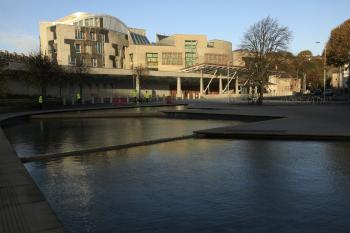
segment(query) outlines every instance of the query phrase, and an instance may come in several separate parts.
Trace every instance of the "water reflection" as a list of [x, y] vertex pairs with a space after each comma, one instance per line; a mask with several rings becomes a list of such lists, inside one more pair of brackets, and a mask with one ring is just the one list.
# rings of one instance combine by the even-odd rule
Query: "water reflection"
[[309, 142], [225, 140], [205, 140], [195, 139], [95, 154], [82, 157], [73, 157], [44, 162], [31, 163], [26, 166], [64, 224], [73, 232], [347, 232], [350, 226], [349, 220], [350, 194], [350, 145], [346, 143], [324, 142]]
[[57, 153], [97, 147], [116, 145], [163, 138], [181, 136], [191, 134], [195, 130], [239, 124], [238, 122], [226, 121], [195, 120], [156, 118], [103, 118], [101, 119], [65, 119], [27, 120], [17, 121], [16, 124], [9, 124], [4, 127], [5, 133], [20, 157], [37, 155], [49, 153]]

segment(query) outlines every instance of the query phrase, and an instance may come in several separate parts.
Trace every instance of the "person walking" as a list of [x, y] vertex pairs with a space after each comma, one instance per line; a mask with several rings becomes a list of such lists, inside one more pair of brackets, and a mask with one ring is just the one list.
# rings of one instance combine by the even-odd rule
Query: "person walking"
[[79, 92], [77, 92], [76, 95], [77, 104], [81, 104], [81, 96]]
[[149, 103], [150, 95], [146, 89], [145, 96], [145, 102], [148, 103]]
[[43, 106], [43, 97], [41, 94], [38, 98], [39, 109], [42, 110]]

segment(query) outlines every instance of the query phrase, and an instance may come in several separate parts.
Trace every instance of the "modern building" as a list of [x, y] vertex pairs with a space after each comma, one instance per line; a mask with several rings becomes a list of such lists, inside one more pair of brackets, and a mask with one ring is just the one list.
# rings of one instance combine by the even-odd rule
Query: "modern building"
[[208, 40], [206, 35], [175, 35], [169, 36], [157, 35], [157, 43], [150, 43], [146, 35], [146, 31], [142, 29], [129, 28], [125, 23], [115, 17], [102, 14], [94, 14], [78, 12], [57, 20], [53, 22], [40, 22], [40, 44], [41, 52], [56, 60], [61, 65], [83, 65], [100, 68], [129, 69], [136, 67], [142, 67], [150, 70], [169, 71], [180, 71], [182, 68], [201, 63], [208, 63], [212, 64], [225, 65], [232, 60], [232, 43], [220, 40]]
[[72, 65], [77, 66], [84, 65], [92, 67], [107, 68], [118, 68], [120, 69], [124, 67], [125, 48], [129, 45], [128, 39], [129, 33], [128, 27], [120, 20], [112, 16], [100, 14], [93, 14], [78, 12], [52, 22], [40, 22], [40, 44], [41, 52], [47, 55], [58, 62], [59, 65]]
[[[209, 95], [225, 95], [229, 92], [233, 96], [239, 97], [239, 83], [244, 82], [244, 78], [238, 70], [244, 69], [246, 58], [250, 56], [249, 52], [242, 50], [232, 51], [232, 43], [227, 41], [215, 39], [209, 41], [206, 35], [190, 35], [186, 34], [164, 35], [156, 34], [156, 42], [150, 42], [146, 34], [146, 30], [130, 27], [119, 19], [109, 15], [78, 12], [51, 22], [40, 22], [40, 46], [41, 52], [56, 61], [60, 65], [74, 68], [76, 66], [88, 66], [88, 77], [84, 86], [83, 98], [88, 99], [92, 96], [130, 96], [134, 88], [142, 95], [146, 90], [154, 96], [171, 96], [183, 98], [197, 98]], [[69, 98], [77, 91], [77, 87], [71, 84], [67, 84], [62, 93]], [[55, 96], [57, 92], [53, 91], [51, 96]]]

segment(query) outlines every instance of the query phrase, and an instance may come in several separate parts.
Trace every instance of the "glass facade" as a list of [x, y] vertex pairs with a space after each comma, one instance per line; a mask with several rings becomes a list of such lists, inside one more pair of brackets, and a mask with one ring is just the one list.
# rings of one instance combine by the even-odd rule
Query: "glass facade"
[[186, 40], [185, 43], [185, 65], [186, 67], [193, 66], [195, 63], [196, 65], [197, 55], [197, 41], [195, 40]]

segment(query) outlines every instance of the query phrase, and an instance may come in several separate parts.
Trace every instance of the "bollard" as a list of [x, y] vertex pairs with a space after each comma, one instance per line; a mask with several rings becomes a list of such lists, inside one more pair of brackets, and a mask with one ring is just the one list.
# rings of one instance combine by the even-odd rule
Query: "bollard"
[[101, 96], [101, 104], [105, 103], [104, 102], [104, 98], [105, 97]]
[[110, 99], [110, 104], [114, 103], [113, 102], [113, 97], [111, 95], [109, 99]]
[[95, 104], [95, 97], [93, 96], [92, 95], [91, 104]]

